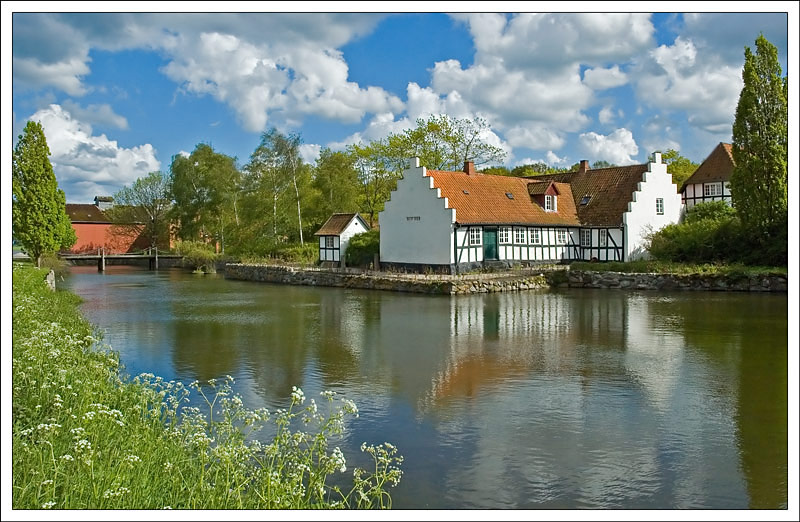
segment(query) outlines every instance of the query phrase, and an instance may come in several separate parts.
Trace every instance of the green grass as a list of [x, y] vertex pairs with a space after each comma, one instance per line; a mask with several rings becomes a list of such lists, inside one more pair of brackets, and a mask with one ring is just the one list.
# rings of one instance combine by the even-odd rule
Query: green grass
[[621, 272], [632, 273], [695, 274], [741, 276], [755, 276], [780, 274], [786, 276], [788, 272], [787, 267], [762, 267], [739, 264], [691, 264], [649, 260], [640, 260], [625, 262], [599, 262], [595, 263], [585, 262], [575, 262], [570, 265], [570, 270]]
[[[146, 374], [131, 379], [121, 378], [118, 354], [100, 344], [91, 326], [76, 310], [80, 299], [68, 292], [46, 290], [43, 271], [15, 262], [13, 270], [12, 445], [13, 509], [280, 509], [392, 507], [388, 488], [399, 483], [401, 458], [393, 445], [361, 446], [371, 469], [353, 469], [352, 486], [341, 489], [347, 470], [346, 459], [337, 446], [330, 448], [345, 429], [345, 418], [359, 416], [355, 404], [325, 391], [317, 403], [295, 388], [287, 408], [273, 412], [245, 409], [240, 396], [233, 393], [232, 378], [185, 385]], [[269, 443], [260, 442], [253, 435], [267, 425], [275, 434]], [[203, 408], [187, 406], [191, 392], [196, 393]]]

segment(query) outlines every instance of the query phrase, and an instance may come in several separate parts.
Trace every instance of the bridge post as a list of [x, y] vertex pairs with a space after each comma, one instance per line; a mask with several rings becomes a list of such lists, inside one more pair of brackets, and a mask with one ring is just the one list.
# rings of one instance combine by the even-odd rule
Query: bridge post
[[104, 272], [105, 270], [105, 258], [104, 247], [102, 247], [98, 249], [99, 258], [98, 261], [98, 271], [100, 272]]

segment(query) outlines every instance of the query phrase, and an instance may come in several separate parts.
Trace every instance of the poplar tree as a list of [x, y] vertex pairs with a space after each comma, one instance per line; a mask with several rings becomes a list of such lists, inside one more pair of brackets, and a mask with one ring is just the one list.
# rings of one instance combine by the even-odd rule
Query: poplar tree
[[41, 267], [42, 255], [54, 253], [58, 250], [71, 247], [77, 239], [69, 218], [66, 213], [65, 194], [59, 187], [49, 158], [50, 152], [46, 140], [42, 125], [29, 120], [13, 152], [12, 165], [12, 226], [14, 238], [21, 244], [23, 249], [36, 263], [37, 267]]
[[748, 230], [763, 237], [780, 229], [787, 221], [788, 192], [787, 181], [788, 146], [788, 85], [786, 77], [782, 77], [776, 48], [761, 34], [756, 41], [756, 54], [752, 53], [749, 47], [745, 47], [745, 61], [742, 74], [744, 85], [739, 98], [733, 126], [732, 152], [735, 165], [731, 179], [732, 199], [741, 222]]

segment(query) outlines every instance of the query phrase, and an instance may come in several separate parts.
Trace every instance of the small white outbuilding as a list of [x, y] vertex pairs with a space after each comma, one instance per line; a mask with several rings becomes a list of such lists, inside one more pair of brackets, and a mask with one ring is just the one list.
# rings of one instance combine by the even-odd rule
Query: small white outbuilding
[[332, 215], [315, 234], [319, 239], [319, 258], [322, 263], [343, 265], [346, 251], [349, 241], [354, 235], [369, 231], [370, 227], [358, 213], [337, 213]]

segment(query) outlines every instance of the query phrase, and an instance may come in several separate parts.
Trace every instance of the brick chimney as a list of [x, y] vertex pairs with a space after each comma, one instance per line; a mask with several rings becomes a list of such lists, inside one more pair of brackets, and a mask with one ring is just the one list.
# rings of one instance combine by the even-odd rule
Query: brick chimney
[[588, 160], [581, 160], [580, 163], [578, 170], [579, 173], [584, 173], [590, 170], [589, 164]]
[[474, 162], [470, 161], [465, 161], [464, 164], [464, 172], [468, 175], [472, 175], [477, 173], [476, 169], [475, 168]]

